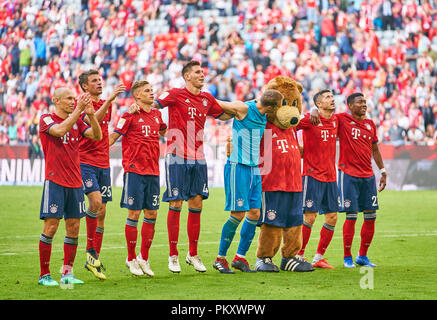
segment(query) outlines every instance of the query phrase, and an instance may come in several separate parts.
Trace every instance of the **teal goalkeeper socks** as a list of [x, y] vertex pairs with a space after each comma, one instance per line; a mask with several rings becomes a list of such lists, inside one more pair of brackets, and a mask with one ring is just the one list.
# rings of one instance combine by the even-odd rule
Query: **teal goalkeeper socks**
[[237, 252], [238, 255], [245, 256], [250, 247], [256, 231], [256, 227], [258, 220], [253, 220], [246, 217], [245, 218], [241, 229], [240, 236], [240, 241]]
[[222, 229], [220, 244], [219, 249], [219, 256], [226, 256], [228, 250], [236, 232], [236, 230], [241, 221], [232, 216], [231, 215], [224, 225]]

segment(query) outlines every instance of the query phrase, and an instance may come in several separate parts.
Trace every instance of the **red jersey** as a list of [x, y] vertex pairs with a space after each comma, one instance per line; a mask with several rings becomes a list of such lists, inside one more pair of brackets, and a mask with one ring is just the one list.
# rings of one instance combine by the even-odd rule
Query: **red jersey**
[[347, 174], [356, 177], [368, 178], [374, 175], [371, 163], [372, 151], [372, 145], [378, 142], [376, 126], [372, 120], [366, 119], [359, 121], [355, 120], [349, 113], [336, 114], [339, 124], [338, 129], [338, 134], [340, 142], [340, 153], [338, 166], [339, 170], [343, 171]]
[[[297, 192], [303, 191], [302, 190], [301, 159], [296, 131], [296, 127], [283, 130], [278, 128], [271, 123], [267, 122], [263, 137], [261, 141], [260, 150], [260, 170], [262, 177], [262, 191], [274, 191]], [[271, 159], [268, 158], [271, 154]]]
[[78, 188], [83, 186], [82, 182], [80, 166], [80, 159], [78, 151], [79, 141], [86, 129], [90, 128], [83, 120], [79, 119], [70, 131], [66, 133], [63, 137], [56, 137], [49, 134], [49, 130], [52, 125], [61, 123], [65, 120], [53, 113], [51, 114], [45, 114], [40, 117], [40, 129], [39, 129], [42, 146], [45, 158], [45, 180], [49, 180], [61, 186], [73, 188]]
[[[111, 120], [112, 106], [111, 104], [108, 108], [107, 112], [103, 118], [99, 123], [101, 128], [102, 134], [102, 140], [98, 141], [93, 140], [89, 139], [81, 139], [79, 151], [80, 155], [80, 163], [86, 164], [101, 168], [109, 168], [110, 164], [109, 157], [109, 140], [108, 125]], [[97, 102], [93, 102], [94, 110], [97, 111], [104, 104], [105, 100], [101, 100]], [[82, 119], [85, 117], [85, 113], [82, 117]]]
[[303, 165], [303, 176], [310, 176], [319, 181], [324, 182], [336, 182], [336, 145], [338, 126], [338, 120], [334, 114], [329, 120], [322, 117], [321, 116], [319, 125], [312, 125], [309, 118], [309, 113], [307, 113], [297, 126], [297, 130], [303, 130], [303, 142], [304, 146]]
[[131, 172], [142, 175], [155, 175], [159, 176], [159, 158], [160, 154], [159, 139], [159, 131], [165, 130], [167, 126], [162, 120], [161, 114], [159, 110], [152, 108], [150, 112], [146, 112], [142, 109], [137, 113], [131, 114], [127, 112], [123, 114], [114, 130], [116, 132], [122, 135], [122, 163], [124, 172]]
[[194, 95], [185, 88], [182, 89], [174, 88], [160, 95], [156, 100], [162, 108], [168, 107], [169, 123], [169, 130], [167, 136], [167, 149], [166, 154], [171, 153], [186, 159], [204, 159], [203, 142], [203, 132], [206, 119], [206, 116], [212, 116], [217, 118], [223, 114], [223, 110], [211, 94], [203, 91], [199, 95]]

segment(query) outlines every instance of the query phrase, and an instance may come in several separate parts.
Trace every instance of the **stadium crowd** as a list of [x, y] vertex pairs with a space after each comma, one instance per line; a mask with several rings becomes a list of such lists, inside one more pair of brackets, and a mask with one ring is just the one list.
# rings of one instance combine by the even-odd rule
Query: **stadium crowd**
[[[169, 88], [184, 86], [181, 71], [183, 64], [193, 58], [200, 61], [207, 77], [205, 89], [221, 100], [247, 100], [256, 97], [264, 84], [277, 75], [291, 76], [303, 84], [304, 112], [313, 106], [312, 97], [316, 91], [326, 88], [332, 89], [336, 98], [338, 111], [345, 111], [345, 97], [355, 91], [363, 92], [368, 100], [368, 115], [377, 125], [380, 142], [398, 144], [435, 145], [437, 141], [437, 0], [384, 1], [380, 0], [240, 0], [217, 1], [205, 0], [128, 0], [124, 1], [90, 0], [75, 1], [21, 0], [0, 0], [0, 145], [27, 143], [35, 146], [40, 115], [52, 108], [51, 96], [56, 88], [66, 85], [79, 93], [78, 74], [92, 67], [100, 70], [104, 83], [104, 96], [108, 96], [121, 80], [129, 90], [133, 80], [145, 79], [150, 82], [158, 95]], [[114, 124], [133, 101], [128, 91], [116, 101], [112, 119]], [[206, 127], [206, 141], [226, 125], [209, 118]]]

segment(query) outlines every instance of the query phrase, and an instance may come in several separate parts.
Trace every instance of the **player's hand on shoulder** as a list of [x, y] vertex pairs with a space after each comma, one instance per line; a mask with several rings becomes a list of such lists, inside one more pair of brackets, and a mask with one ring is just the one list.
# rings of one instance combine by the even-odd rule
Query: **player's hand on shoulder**
[[310, 120], [311, 124], [316, 125], [318, 125], [320, 122], [320, 116], [319, 111], [317, 107], [312, 107], [310, 111]]
[[140, 108], [136, 103], [133, 103], [133, 104], [129, 106], [128, 112], [129, 114], [133, 114], [139, 112]]

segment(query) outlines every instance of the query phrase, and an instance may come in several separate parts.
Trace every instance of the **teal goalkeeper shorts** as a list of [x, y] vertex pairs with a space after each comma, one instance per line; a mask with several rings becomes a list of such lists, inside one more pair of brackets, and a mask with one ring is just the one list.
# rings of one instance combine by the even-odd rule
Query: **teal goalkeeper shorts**
[[249, 166], [228, 161], [225, 165], [224, 170], [224, 179], [226, 199], [225, 211], [248, 211], [251, 209], [260, 209], [261, 207], [262, 188], [260, 171], [258, 166]]

